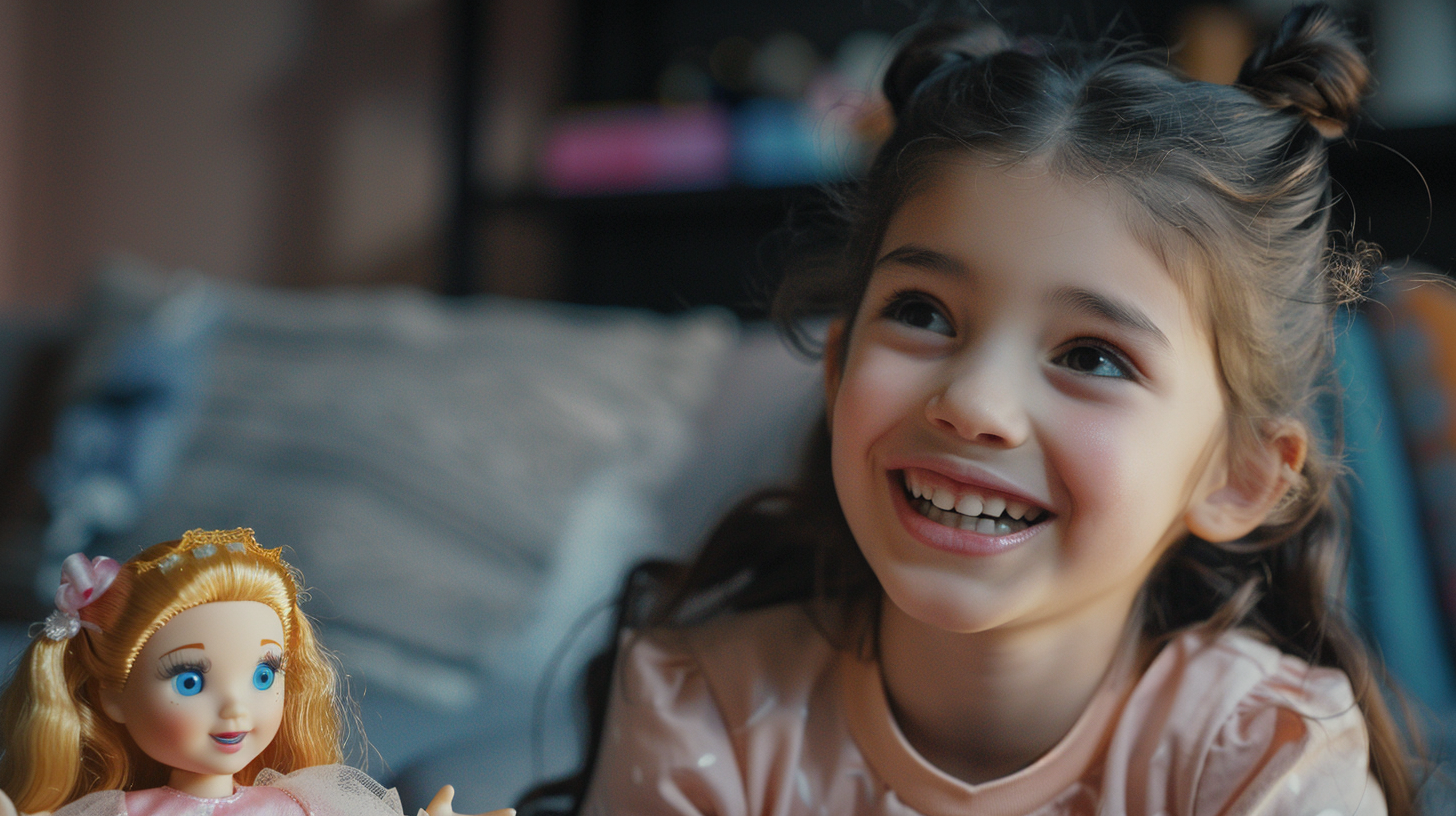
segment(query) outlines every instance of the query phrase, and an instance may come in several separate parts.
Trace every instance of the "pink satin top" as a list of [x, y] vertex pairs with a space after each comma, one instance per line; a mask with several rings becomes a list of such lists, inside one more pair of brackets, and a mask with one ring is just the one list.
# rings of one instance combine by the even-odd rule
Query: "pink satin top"
[[401, 816], [402, 809], [396, 790], [384, 788], [360, 770], [345, 765], [325, 765], [303, 768], [286, 776], [266, 768], [258, 774], [252, 786], [237, 786], [231, 796], [220, 798], [199, 798], [170, 787], [162, 787], [130, 791], [108, 790], [93, 792], [55, 811], [54, 816]]
[[127, 816], [308, 816], [308, 811], [291, 795], [279, 788], [265, 787], [239, 787], [233, 795], [225, 798], [199, 798], [168, 787], [162, 787], [127, 792], [124, 797]]
[[887, 700], [877, 665], [831, 647], [800, 606], [783, 606], [720, 620], [692, 629], [626, 635], [598, 762], [583, 812], [594, 815], [642, 814], [936, 816], [1188, 816], [1244, 814], [1306, 814], [1310, 816], [1380, 816], [1386, 812], [1383, 794], [1369, 773], [1366, 725], [1343, 672], [1310, 666], [1238, 630], [1211, 637], [1195, 632], [1183, 634], [1162, 650], [1140, 677], [1111, 672], [1073, 727], [1050, 752], [1010, 776], [970, 785], [926, 762], [903, 737]]

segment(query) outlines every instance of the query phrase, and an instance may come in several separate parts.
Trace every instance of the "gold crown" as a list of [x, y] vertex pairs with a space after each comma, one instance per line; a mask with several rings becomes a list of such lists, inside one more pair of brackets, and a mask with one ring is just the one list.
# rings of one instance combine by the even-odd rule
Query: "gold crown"
[[189, 555], [198, 560], [206, 559], [216, 554], [220, 549], [238, 553], [247, 553], [263, 560], [282, 565], [281, 548], [265, 549], [257, 545], [252, 528], [238, 528], [230, 530], [208, 531], [197, 529], [186, 532], [177, 548], [167, 554], [136, 565], [137, 574], [156, 569], [168, 572], [183, 563], [185, 557]]

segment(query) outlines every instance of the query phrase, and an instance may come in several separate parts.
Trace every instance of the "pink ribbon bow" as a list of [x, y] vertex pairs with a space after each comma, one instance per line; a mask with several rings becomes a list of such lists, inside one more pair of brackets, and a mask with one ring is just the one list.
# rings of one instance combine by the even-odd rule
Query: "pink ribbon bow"
[[81, 621], [79, 611], [99, 598], [110, 586], [120, 571], [120, 564], [113, 559], [102, 556], [91, 560], [81, 553], [75, 553], [65, 559], [62, 565], [62, 575], [55, 601], [56, 611], [49, 616], [44, 623], [44, 634], [52, 640], [63, 640], [74, 636], [83, 627], [95, 629], [94, 625]]
[[120, 564], [113, 559], [102, 556], [91, 560], [81, 553], [75, 553], [65, 559], [62, 565], [62, 576], [55, 603], [56, 609], [74, 616], [83, 608], [101, 596], [110, 586], [120, 571]]

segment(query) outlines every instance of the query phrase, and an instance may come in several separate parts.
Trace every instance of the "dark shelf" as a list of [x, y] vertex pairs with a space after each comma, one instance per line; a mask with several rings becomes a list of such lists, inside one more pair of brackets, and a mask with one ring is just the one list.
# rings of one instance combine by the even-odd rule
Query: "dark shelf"
[[[764, 239], [782, 226], [792, 205], [815, 195], [813, 186], [770, 188], [734, 186], [723, 189], [568, 196], [537, 193], [499, 198], [476, 183], [470, 161], [477, 136], [472, 130], [479, 87], [480, 0], [454, 0], [458, 22], [453, 129], [457, 187], [445, 288], [452, 292], [473, 292], [484, 278], [480, 247], [475, 245], [478, 227], [495, 212], [528, 213], [545, 224], [561, 245], [561, 297], [579, 303], [641, 306], [667, 311], [708, 304], [727, 305], [746, 315], [760, 313]], [[834, 0], [710, 2], [703, 0], [575, 0], [577, 23], [575, 103], [651, 98], [653, 78], [668, 61], [701, 49], [732, 33], [753, 37], [783, 28], [800, 30], [822, 49], [856, 28], [891, 30], [908, 21], [906, 7], [891, 0], [873, 0], [850, 9]], [[1388, 258], [1414, 257], [1450, 274], [1456, 267], [1456, 124], [1384, 131], [1367, 123], [1352, 136], [1331, 146], [1331, 170], [1341, 196], [1335, 211], [1336, 226], [1380, 245]], [[1065, 19], [1073, 31], [1092, 31], [1124, 7], [1145, 31], [1164, 31], [1182, 0], [1170, 4], [1141, 0], [1088, 0], [1085, 19]], [[1051, 7], [1028, 3], [1016, 15], [1027, 30], [1035, 30]]]
[[812, 185], [769, 187], [735, 185], [721, 188], [690, 190], [650, 190], [574, 195], [535, 192], [500, 198], [477, 186], [474, 193], [476, 206], [483, 208], [516, 208], [563, 212], [591, 212], [605, 210], [628, 212], [655, 212], [665, 210], [730, 211], [783, 205], [816, 193], [818, 188]]
[[1456, 267], [1456, 124], [1416, 128], [1384, 130], [1366, 126], [1356, 131], [1351, 138], [1331, 144], [1330, 159], [1332, 176], [1344, 199], [1337, 206], [1334, 216], [1337, 228], [1353, 228], [1355, 238], [1377, 242], [1389, 259], [1414, 257], [1450, 274]]
[[499, 206], [528, 210], [549, 219], [564, 242], [565, 300], [593, 305], [638, 306], [668, 312], [709, 305], [725, 306], [745, 317], [761, 317], [764, 312], [763, 280], [769, 272], [759, 256], [765, 240], [783, 225], [792, 206], [821, 194], [812, 186], [775, 188], [732, 187], [718, 190], [641, 193], [575, 197], [527, 196]]

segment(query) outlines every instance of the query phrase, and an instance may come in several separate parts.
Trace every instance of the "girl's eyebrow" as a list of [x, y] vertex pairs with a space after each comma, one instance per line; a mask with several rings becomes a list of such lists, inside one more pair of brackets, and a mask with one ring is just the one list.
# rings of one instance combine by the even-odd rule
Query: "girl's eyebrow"
[[200, 642], [198, 643], [186, 644], [173, 649], [158, 657], [164, 657], [177, 651], [188, 649], [205, 649], [205, 645]]
[[264, 638], [260, 642], [260, 646], [265, 646], [269, 644], [276, 646], [281, 650], [282, 646], [276, 641], [269, 639]]
[[897, 263], [958, 277], [970, 277], [970, 270], [964, 263], [943, 253], [913, 243], [903, 245], [887, 253], [878, 259], [875, 264], [876, 268], [891, 263]]
[[1123, 327], [1148, 336], [1164, 347], [1171, 349], [1171, 343], [1163, 332], [1141, 310], [1130, 304], [1081, 287], [1061, 287], [1050, 293], [1045, 300], [1048, 305], [1066, 307], [1076, 311], [1091, 314]]

